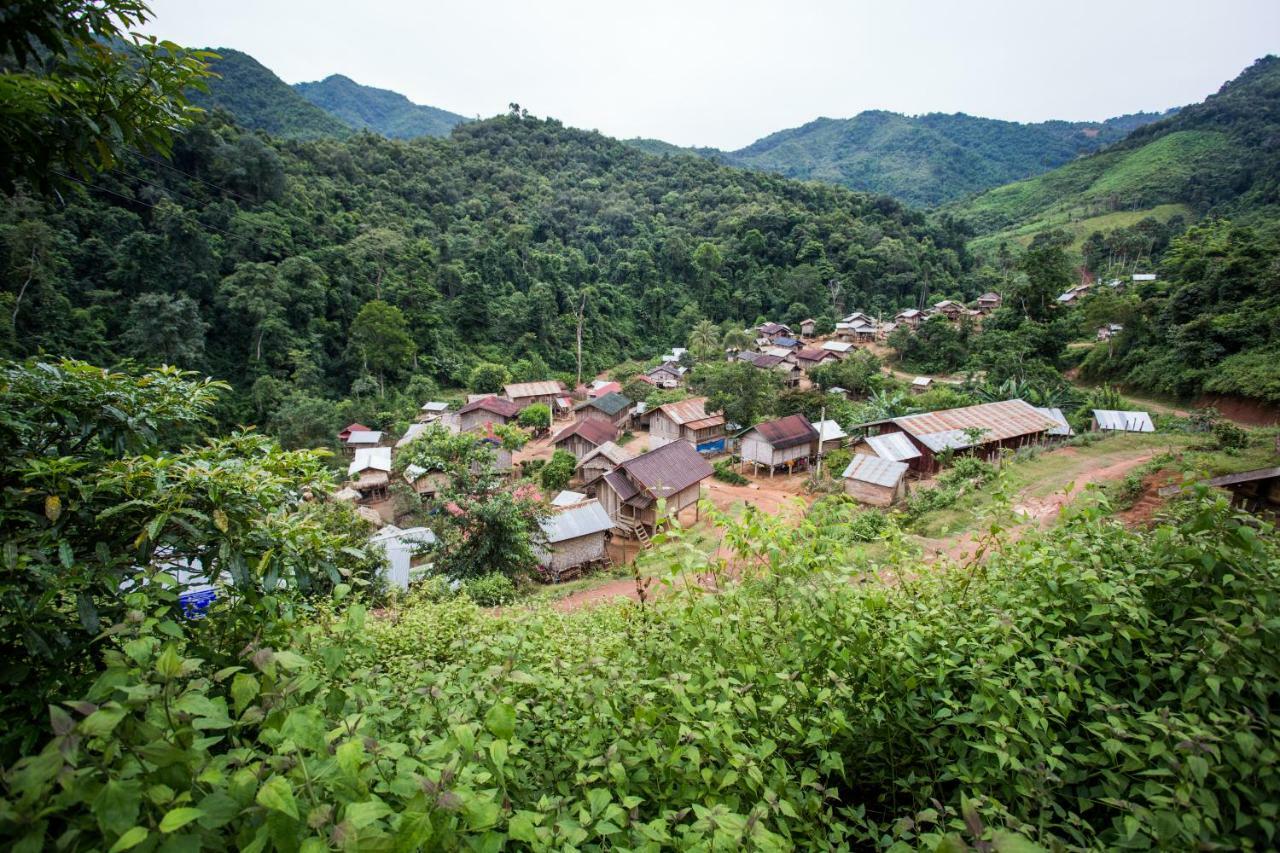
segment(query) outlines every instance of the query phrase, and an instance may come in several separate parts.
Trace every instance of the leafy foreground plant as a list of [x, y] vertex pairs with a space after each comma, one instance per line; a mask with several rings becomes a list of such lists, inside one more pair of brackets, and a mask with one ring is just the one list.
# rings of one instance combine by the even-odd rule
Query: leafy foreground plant
[[1272, 847], [1280, 788], [1276, 767], [1280, 555], [1270, 528], [1233, 514], [1225, 502], [1200, 494], [1176, 524], [1130, 533], [1086, 508], [1054, 530], [995, 550], [985, 565], [900, 576], [897, 586], [852, 583], [846, 571], [827, 567], [820, 537], [751, 512], [725, 537], [742, 582], [715, 596], [672, 578], [672, 592], [642, 607], [628, 603], [571, 614], [536, 611], [489, 616], [465, 600], [416, 600], [392, 618], [371, 620], [358, 603], [306, 622], [281, 614], [268, 621], [240, 665], [215, 670], [191, 656], [171, 622], [146, 614], [166, 609], [167, 586], [159, 575], [131, 594], [129, 616], [106, 632], [107, 668], [84, 700], [51, 708], [52, 740], [4, 774], [0, 835], [17, 849], [499, 849], [506, 843], [540, 849], [769, 849], [830, 847], [1019, 850], [1120, 847]]

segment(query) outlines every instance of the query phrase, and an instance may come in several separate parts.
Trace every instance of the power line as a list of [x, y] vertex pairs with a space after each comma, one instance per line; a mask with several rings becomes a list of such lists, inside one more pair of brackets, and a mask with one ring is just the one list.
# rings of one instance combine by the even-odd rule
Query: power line
[[137, 157], [170, 170], [174, 172], [240, 199], [251, 204], [255, 203], [255, 201], [235, 191], [179, 169], [166, 161], [134, 151]]

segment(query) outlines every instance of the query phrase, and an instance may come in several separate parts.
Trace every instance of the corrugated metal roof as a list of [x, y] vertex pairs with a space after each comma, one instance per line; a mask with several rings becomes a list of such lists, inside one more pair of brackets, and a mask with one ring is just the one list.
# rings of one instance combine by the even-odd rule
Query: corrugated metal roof
[[843, 473], [842, 477], [885, 487], [896, 487], [910, 468], [906, 463], [864, 454], [855, 454]]
[[512, 399], [529, 397], [556, 396], [564, 393], [564, 386], [558, 381], [547, 380], [541, 381], [508, 384], [504, 386], [504, 391], [507, 396]]
[[823, 349], [829, 351], [839, 353], [843, 353], [847, 352], [853, 348], [853, 344], [845, 342], [833, 341], [828, 341], [823, 344]]
[[783, 356], [768, 354], [760, 354], [751, 363], [756, 367], [764, 369], [773, 368], [785, 361]]
[[562, 490], [552, 499], [551, 504], [554, 507], [565, 507], [574, 505], [583, 502], [587, 497], [585, 494], [569, 490]]
[[346, 443], [352, 445], [367, 444], [376, 444], [382, 440], [383, 433], [380, 431], [352, 431], [349, 435]]
[[424, 433], [427, 429], [429, 425], [424, 423], [415, 423], [410, 425], [401, 438], [395, 444], [395, 448], [402, 448], [410, 443]]
[[830, 351], [818, 348], [807, 348], [799, 350], [796, 354], [796, 358], [809, 361], [820, 361], [826, 358], [833, 357], [834, 354]]
[[606, 531], [613, 527], [613, 522], [597, 499], [561, 510], [541, 522], [548, 544], [552, 544]]
[[835, 420], [828, 419], [817, 422], [813, 424], [823, 442], [846, 438], [847, 434]]
[[1109, 431], [1142, 432], [1146, 433], [1155, 432], [1155, 428], [1149, 413], [1142, 411], [1093, 410], [1092, 414], [1098, 425], [1098, 430]]
[[389, 524], [370, 536], [369, 541], [373, 543], [383, 543], [394, 541], [431, 545], [436, 543], [437, 539], [433, 531], [425, 527], [399, 528], [393, 524]]
[[775, 449], [784, 449], [815, 441], [819, 438], [817, 431], [804, 415], [797, 414], [758, 424], [753, 428]]
[[442, 412], [447, 410], [448, 404], [444, 402], [436, 401], [430, 401], [422, 405], [421, 410], [427, 412]]
[[1060, 408], [1036, 407], [1037, 412], [1054, 421], [1059, 425], [1057, 427], [1048, 431], [1048, 435], [1053, 436], [1070, 436], [1074, 435], [1074, 431], [1070, 426]]
[[913, 379], [912, 386], [923, 387], [930, 385], [933, 380], [931, 377], [923, 376], [918, 376]]
[[725, 419], [723, 415], [713, 415], [700, 420], [688, 422], [684, 426], [696, 431], [723, 425], [725, 424]]
[[374, 448], [363, 448], [357, 449], [348, 469], [348, 475], [352, 476], [363, 470], [377, 470], [390, 472], [392, 466], [391, 457], [391, 447], [376, 447]]
[[972, 442], [963, 434], [966, 429], [979, 429], [983, 431], [977, 442], [978, 445], [1047, 431], [1057, 426], [1056, 422], [1039, 413], [1034, 407], [1020, 399], [1010, 400], [894, 418], [893, 422], [932, 450], [958, 449], [970, 446]]
[[631, 400], [620, 393], [610, 392], [594, 399], [582, 402], [575, 406], [575, 412], [588, 408], [595, 408], [610, 416], [617, 414], [631, 405]]
[[705, 409], [707, 397], [694, 397], [679, 401], [665, 404], [656, 409], [678, 425], [682, 425], [694, 421], [706, 419], [708, 415]]
[[795, 347], [799, 345], [799, 341], [794, 338], [785, 336], [780, 336], [773, 339], [773, 343], [778, 347], [791, 348]]
[[712, 467], [689, 442], [678, 440], [622, 463], [619, 469], [606, 478], [623, 471], [656, 498], [664, 498], [681, 491], [711, 475]]
[[519, 413], [521, 406], [513, 401], [490, 395], [470, 402], [458, 411], [460, 415], [479, 410], [485, 411], [508, 418], [513, 417]]
[[587, 418], [576, 422], [558, 433], [553, 440], [553, 444], [557, 445], [571, 437], [577, 435], [594, 445], [598, 446], [606, 442], [613, 441], [617, 436], [616, 428], [611, 424], [598, 418]]
[[624, 462], [634, 456], [624, 448], [611, 441], [607, 441], [585, 454], [579, 462], [578, 467], [597, 457], [601, 457], [616, 465]]

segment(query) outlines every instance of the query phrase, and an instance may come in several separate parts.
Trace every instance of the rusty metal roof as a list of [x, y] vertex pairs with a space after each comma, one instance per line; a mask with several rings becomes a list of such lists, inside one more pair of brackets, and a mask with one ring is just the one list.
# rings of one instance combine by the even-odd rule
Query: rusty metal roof
[[910, 468], [906, 463], [864, 454], [855, 454], [842, 474], [844, 478], [886, 487], [896, 487]]
[[712, 467], [689, 442], [678, 440], [622, 463], [618, 470], [623, 472], [638, 485], [656, 498], [664, 498], [681, 491], [711, 475]]
[[770, 445], [777, 449], [783, 449], [817, 441], [819, 437], [818, 432], [803, 414], [796, 414], [758, 424], [754, 427]]
[[474, 411], [481, 410], [508, 418], [513, 417], [521, 411], [522, 407], [518, 404], [494, 395], [490, 395], [469, 403], [459, 410], [459, 416]]
[[659, 407], [657, 411], [662, 413], [676, 424], [681, 425], [694, 421], [704, 420], [709, 417], [705, 407], [707, 397], [695, 397], [679, 401], [665, 404]]
[[564, 393], [564, 386], [558, 381], [540, 381], [508, 384], [504, 386], [504, 391], [508, 397], [512, 399], [529, 397], [556, 396]]
[[695, 431], [698, 431], [724, 425], [726, 421], [723, 415], [714, 415], [703, 419], [689, 422], [683, 425], [684, 426]]
[[595, 408], [612, 417], [631, 405], [631, 400], [625, 396], [615, 391], [580, 403], [574, 407], [576, 412], [589, 408]]
[[576, 422], [563, 430], [554, 437], [553, 444], [557, 445], [571, 437], [576, 435], [596, 446], [612, 441], [617, 437], [617, 430], [610, 423], [597, 418], [588, 418]]
[[[894, 418], [893, 422], [935, 452], [947, 449], [959, 449], [1044, 432], [1059, 426], [1056, 422], [1038, 412], [1034, 407], [1020, 399], [1016, 399]], [[964, 432], [969, 428], [983, 430], [982, 434], [975, 443]]]

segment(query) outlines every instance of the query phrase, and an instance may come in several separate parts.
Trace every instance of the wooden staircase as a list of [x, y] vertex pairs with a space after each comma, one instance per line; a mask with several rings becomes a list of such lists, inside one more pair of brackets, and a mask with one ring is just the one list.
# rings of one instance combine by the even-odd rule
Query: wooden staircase
[[615, 523], [615, 529], [623, 535], [627, 537], [636, 539], [644, 549], [649, 549], [652, 545], [649, 535], [643, 524], [633, 521], [625, 519], [617, 519]]

